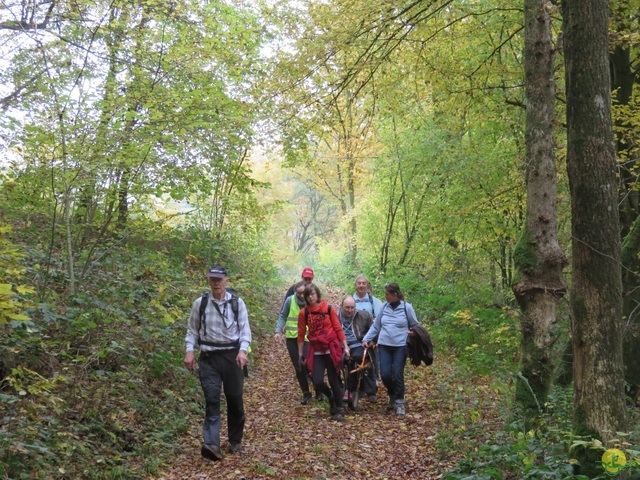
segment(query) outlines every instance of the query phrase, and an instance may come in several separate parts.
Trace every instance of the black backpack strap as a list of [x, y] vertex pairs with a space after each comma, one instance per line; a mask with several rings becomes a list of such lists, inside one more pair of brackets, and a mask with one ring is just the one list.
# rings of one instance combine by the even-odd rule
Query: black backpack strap
[[371, 303], [372, 309], [372, 315], [375, 320], [376, 313], [375, 315], [375, 307], [372, 296], [369, 292], [368, 294], [368, 298], [370, 303]]
[[[209, 300], [209, 292], [202, 294], [199, 311], [199, 318], [200, 324], [198, 327], [198, 333], [200, 333], [200, 327], [204, 328], [204, 335], [206, 338], [206, 315], [205, 311]], [[198, 341], [200, 345], [201, 342], [200, 335]]]
[[237, 323], [238, 322], [238, 318], [239, 306], [238, 301], [239, 297], [237, 292], [234, 288], [227, 287], [225, 290], [231, 294], [231, 298], [228, 302], [231, 304], [231, 308]]
[[408, 326], [408, 330], [411, 330], [407, 312], [406, 303], [404, 300], [402, 300], [404, 309], [405, 316], [407, 320]]

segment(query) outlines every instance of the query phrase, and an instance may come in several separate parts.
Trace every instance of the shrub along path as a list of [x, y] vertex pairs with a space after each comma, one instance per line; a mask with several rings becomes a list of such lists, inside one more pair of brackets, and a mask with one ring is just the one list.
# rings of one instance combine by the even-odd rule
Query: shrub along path
[[[251, 356], [250, 375], [245, 384], [245, 408], [247, 417], [244, 441], [244, 452], [231, 455], [225, 453], [223, 461], [214, 463], [200, 457], [201, 433], [203, 406], [191, 422], [191, 431], [184, 441], [183, 453], [166, 461], [166, 468], [154, 478], [163, 479], [199, 478], [232, 479], [374, 479], [435, 478], [451, 468], [455, 462], [475, 450], [503, 425], [499, 413], [507, 389], [490, 379], [457, 373], [452, 363], [436, 353], [434, 365], [430, 367], [408, 365], [405, 372], [407, 411], [404, 417], [384, 413], [387, 402], [384, 386], [379, 387], [379, 403], [371, 404], [363, 400], [357, 413], [346, 408], [346, 422], [340, 423], [330, 420], [327, 402], [312, 402], [305, 406], [299, 403], [301, 397], [284, 344], [265, 336], [255, 343], [259, 346]], [[223, 413], [222, 450], [227, 446], [226, 413]]]

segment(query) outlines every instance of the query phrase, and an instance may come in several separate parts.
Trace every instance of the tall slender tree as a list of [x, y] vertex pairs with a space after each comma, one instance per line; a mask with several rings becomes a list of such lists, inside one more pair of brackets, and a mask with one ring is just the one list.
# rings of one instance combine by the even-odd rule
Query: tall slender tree
[[530, 411], [537, 412], [546, 402], [552, 379], [553, 370], [551, 326], [555, 323], [558, 303], [567, 292], [562, 272], [567, 260], [558, 242], [556, 214], [557, 189], [554, 135], [555, 108], [554, 49], [551, 36], [551, 13], [546, 0], [525, 0], [524, 16], [525, 27], [526, 143], [526, 174], [527, 196], [525, 229], [517, 245], [514, 257], [520, 276], [512, 288], [521, 309], [521, 374], [516, 389], [516, 397], [519, 403]]
[[[609, 2], [605, 0], [563, 0], [563, 24], [565, 48], [565, 69], [567, 100], [567, 164], [571, 195], [572, 229], [572, 274], [571, 299], [574, 366], [574, 426], [576, 433], [607, 440], [624, 428], [624, 388], [622, 354], [622, 323], [621, 318], [622, 298], [619, 226], [615, 148], [612, 127], [610, 79], [608, 53]], [[584, 451], [582, 464], [587, 469], [594, 469], [597, 458], [588, 458], [588, 451]]]

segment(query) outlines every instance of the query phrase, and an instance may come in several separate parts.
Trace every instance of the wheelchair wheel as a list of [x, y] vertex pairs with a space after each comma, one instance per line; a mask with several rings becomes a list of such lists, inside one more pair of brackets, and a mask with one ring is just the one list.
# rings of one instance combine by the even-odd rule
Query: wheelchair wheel
[[349, 402], [349, 406], [352, 410], [356, 411], [358, 407], [359, 404], [360, 394], [361, 393], [359, 389], [356, 389], [355, 391], [351, 393]]
[[347, 395], [347, 400], [348, 398], [347, 405], [351, 410], [355, 410], [352, 403], [351, 398], [350, 392], [348, 387], [349, 377], [351, 374], [349, 373], [350, 369], [349, 362], [345, 361], [342, 368], [342, 378], [344, 391]]

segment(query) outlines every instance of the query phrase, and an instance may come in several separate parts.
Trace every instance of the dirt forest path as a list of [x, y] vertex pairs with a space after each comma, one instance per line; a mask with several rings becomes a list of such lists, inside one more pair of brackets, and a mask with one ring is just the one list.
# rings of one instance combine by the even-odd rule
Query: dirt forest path
[[[166, 462], [167, 466], [156, 479], [434, 479], [451, 468], [455, 461], [468, 455], [502, 425], [498, 410], [502, 399], [501, 389], [492, 387], [491, 378], [472, 378], [459, 382], [452, 366], [436, 353], [434, 365], [430, 367], [408, 365], [405, 372], [407, 412], [403, 419], [384, 412], [387, 402], [384, 386], [378, 386], [379, 401], [374, 405], [363, 400], [357, 412], [346, 409], [346, 420], [341, 424], [330, 419], [327, 402], [312, 402], [305, 406], [300, 404], [301, 396], [284, 343], [275, 341], [272, 336], [266, 335], [258, 339], [250, 367], [250, 375], [245, 384], [245, 399], [246, 421], [243, 453], [225, 456], [223, 461], [214, 463], [200, 457], [202, 417], [193, 417], [191, 431], [185, 438], [184, 453]], [[227, 446], [226, 415], [223, 411], [221, 440], [224, 452]]]

